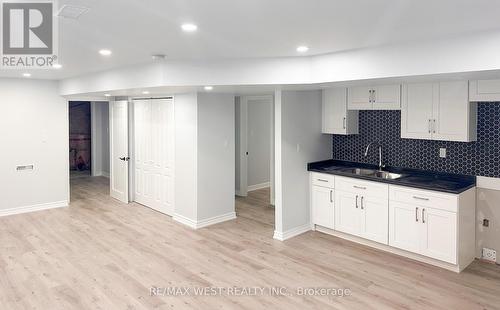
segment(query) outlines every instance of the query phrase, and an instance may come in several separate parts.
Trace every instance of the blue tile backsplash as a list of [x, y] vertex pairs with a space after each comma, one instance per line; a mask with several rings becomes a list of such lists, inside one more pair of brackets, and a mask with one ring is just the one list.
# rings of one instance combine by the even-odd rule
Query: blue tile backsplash
[[[453, 173], [494, 177], [500, 177], [500, 102], [493, 103], [478, 103], [478, 141], [469, 143], [425, 140], [405, 139], [400, 138], [400, 111], [359, 111], [359, 135], [351, 135], [347, 136], [333, 135], [333, 159], [376, 164], [378, 163], [378, 152], [376, 148], [371, 148], [367, 157], [363, 156], [367, 144], [373, 141], [381, 140], [383, 147], [383, 155], [384, 165]], [[447, 149], [447, 158], [439, 158], [439, 150], [442, 146]]]

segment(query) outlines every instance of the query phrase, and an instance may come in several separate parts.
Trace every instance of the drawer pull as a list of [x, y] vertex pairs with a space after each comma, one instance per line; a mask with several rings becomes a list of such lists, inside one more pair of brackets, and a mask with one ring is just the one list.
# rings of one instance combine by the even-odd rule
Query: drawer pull
[[322, 179], [317, 179], [317, 181], [324, 182], [330, 182], [328, 180]]
[[429, 198], [425, 198], [416, 196], [413, 196], [413, 198], [418, 200], [429, 201]]
[[366, 187], [358, 186], [354, 185], [353, 187], [357, 189], [361, 189], [366, 190]]

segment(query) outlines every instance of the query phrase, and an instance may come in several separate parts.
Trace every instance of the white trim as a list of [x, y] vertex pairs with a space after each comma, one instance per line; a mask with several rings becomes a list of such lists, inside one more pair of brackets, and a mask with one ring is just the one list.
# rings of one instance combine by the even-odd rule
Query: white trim
[[479, 188], [496, 190], [500, 190], [500, 178], [488, 177], [481, 176], [477, 176], [477, 187]]
[[194, 229], [198, 229], [212, 225], [231, 220], [236, 219], [236, 213], [235, 212], [231, 212], [203, 220], [193, 220], [179, 214], [175, 213], [173, 217], [173, 220], [183, 224], [189, 227]]
[[185, 225], [191, 228], [196, 229], [197, 225], [196, 221], [179, 214], [175, 213], [174, 214], [172, 218], [175, 221]]
[[284, 241], [309, 231], [311, 230], [311, 225], [312, 224], [308, 223], [303, 225], [302, 225], [286, 231], [282, 232], [276, 230], [275, 229], [273, 238], [280, 241]]
[[105, 177], [109, 179], [110, 177], [110, 173], [108, 172], [103, 171], [101, 174], [102, 177]]
[[39, 204], [30, 206], [26, 206], [1, 210], [0, 211], [0, 217], [5, 216], [27, 213], [45, 210], [64, 207], [68, 207], [68, 201], [64, 200], [65, 201], [60, 201], [48, 203]]
[[[276, 89], [274, 97], [274, 171], [274, 191], [275, 213], [275, 231], [282, 231], [282, 226], [283, 222], [282, 213], [283, 192], [282, 185], [282, 134], [281, 130], [282, 122], [281, 117], [282, 93], [281, 89]], [[279, 240], [279, 238], [274, 238]]]
[[239, 126], [240, 124], [239, 133], [239, 141], [240, 145], [239, 154], [239, 163], [240, 167], [239, 172], [240, 176], [239, 185], [239, 196], [246, 197], [248, 190], [248, 126], [248, 97], [240, 97], [240, 107]]
[[315, 229], [316, 231], [331, 235], [336, 237], [367, 246], [380, 250], [405, 257], [414, 260], [435, 266], [452, 271], [458, 273], [465, 269], [470, 263], [470, 262], [462, 266], [455, 265], [438, 260], [428, 257], [396, 248], [392, 247], [388, 245], [376, 242], [330, 229], [317, 225], [316, 225]]
[[247, 188], [247, 190], [248, 192], [257, 190], [270, 187], [271, 182], [266, 182], [262, 183], [253, 185], [249, 185]]

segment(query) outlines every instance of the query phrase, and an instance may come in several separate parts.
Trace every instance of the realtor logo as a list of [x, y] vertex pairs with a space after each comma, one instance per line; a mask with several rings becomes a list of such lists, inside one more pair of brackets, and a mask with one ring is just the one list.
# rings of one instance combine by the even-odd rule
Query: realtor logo
[[2, 4], [2, 68], [17, 68], [22, 69], [31, 68], [51, 68], [57, 59], [56, 50], [56, 34], [57, 26], [54, 17], [54, 11], [55, 5], [54, 1], [42, 1], [32, 0], [28, 2], [24, 1], [4, 0]]

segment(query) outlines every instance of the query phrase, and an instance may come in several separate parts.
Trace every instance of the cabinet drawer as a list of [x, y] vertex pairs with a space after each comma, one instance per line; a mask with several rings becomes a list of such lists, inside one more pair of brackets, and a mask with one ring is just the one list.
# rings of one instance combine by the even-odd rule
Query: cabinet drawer
[[359, 193], [367, 196], [374, 197], [379, 197], [383, 199], [388, 199], [388, 185], [386, 184], [376, 182], [366, 181], [358, 179], [345, 177], [335, 177], [335, 188], [342, 191]]
[[334, 189], [334, 183], [335, 178], [334, 175], [312, 172], [311, 175], [311, 179], [312, 185], [330, 188]]
[[457, 212], [458, 200], [457, 196], [452, 194], [448, 194], [425, 190], [416, 189], [404, 187], [389, 185], [389, 200], [394, 201], [426, 207], [452, 212]]

